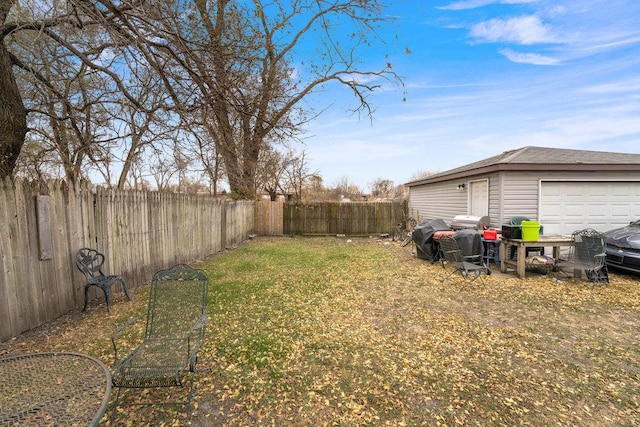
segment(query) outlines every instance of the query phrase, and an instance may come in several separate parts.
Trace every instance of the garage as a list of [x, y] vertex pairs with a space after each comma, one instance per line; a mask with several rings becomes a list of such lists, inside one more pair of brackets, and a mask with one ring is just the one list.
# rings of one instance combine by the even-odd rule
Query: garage
[[540, 220], [544, 227], [544, 234], [569, 234], [575, 230], [590, 227], [600, 231], [604, 231], [625, 225], [634, 219], [640, 218], [640, 182], [636, 181], [541, 181], [540, 190]]
[[435, 174], [406, 184], [409, 188], [409, 211], [414, 217], [435, 218], [451, 221], [458, 215], [480, 215], [489, 215], [490, 226], [498, 228], [510, 221], [513, 217], [522, 216], [541, 221], [544, 235], [562, 234], [567, 235], [576, 230], [590, 227], [600, 231], [606, 231], [627, 224], [632, 220], [640, 218], [640, 153], [621, 153], [529, 146], [509, 151], [447, 171]]

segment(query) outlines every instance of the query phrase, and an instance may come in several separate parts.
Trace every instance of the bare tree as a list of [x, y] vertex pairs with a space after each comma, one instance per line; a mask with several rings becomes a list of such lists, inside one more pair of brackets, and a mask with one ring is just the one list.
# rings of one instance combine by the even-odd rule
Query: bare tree
[[171, 187], [171, 183], [174, 177], [177, 172], [177, 168], [175, 168], [172, 158], [161, 152], [155, 152], [150, 165], [150, 170], [156, 184], [156, 188], [160, 191], [167, 190]]
[[[0, 26], [2, 38], [0, 42], [0, 117], [0, 177], [9, 176], [14, 172], [17, 158], [24, 143], [28, 123], [36, 124], [30, 130], [41, 131], [41, 138], [48, 137], [42, 145], [56, 149], [68, 179], [77, 180], [86, 161], [97, 167], [113, 160], [108, 148], [114, 141], [103, 126], [109, 126], [108, 118], [104, 113], [105, 106], [115, 99], [125, 99], [140, 110], [147, 110], [128, 88], [138, 86], [129, 84], [134, 73], [124, 71], [126, 64], [117, 61], [118, 53], [135, 45], [135, 40], [123, 38], [113, 39], [113, 32], [104, 29], [122, 27], [118, 17], [125, 11], [134, 9], [130, 4], [121, 4], [117, 7], [105, 7], [100, 1], [78, 0], [0, 0]], [[28, 120], [27, 114], [46, 118]], [[29, 102], [25, 106], [25, 91]], [[110, 175], [108, 168], [102, 175]]]
[[319, 171], [310, 171], [307, 158], [306, 151], [303, 150], [298, 156], [295, 152], [290, 152], [290, 157], [291, 159], [285, 171], [286, 185], [293, 190], [296, 200], [302, 200], [303, 194], [303, 190], [307, 184], [309, 182], [314, 178], [319, 176]]
[[327, 194], [328, 190], [324, 187], [323, 182], [323, 177], [319, 174], [310, 176], [304, 188], [304, 197], [300, 200], [309, 201], [322, 201], [327, 200]]
[[355, 184], [351, 182], [348, 176], [341, 176], [335, 183], [333, 191], [335, 200], [341, 201], [347, 199], [352, 201], [357, 199], [362, 196], [362, 190]]
[[29, 134], [27, 134], [27, 139], [22, 148], [15, 167], [15, 175], [28, 180], [37, 181], [41, 181], [47, 179], [58, 179], [63, 178], [64, 174], [60, 165], [59, 159], [54, 151], [41, 145], [42, 140], [30, 140]]
[[369, 184], [369, 188], [373, 196], [381, 198], [390, 198], [394, 197], [395, 193], [395, 189], [394, 182], [390, 180], [378, 178]]
[[281, 151], [269, 146], [261, 151], [256, 178], [257, 180], [256, 187], [264, 189], [269, 195], [273, 202], [279, 193], [285, 195], [294, 197], [298, 200], [301, 200], [304, 186], [310, 181], [312, 177], [318, 175], [318, 172], [310, 172], [305, 151], [299, 153], [290, 148]]
[[[77, 182], [86, 170], [86, 163], [95, 164], [108, 160], [108, 147], [115, 142], [108, 130], [112, 122], [107, 113], [109, 100], [113, 96], [108, 84], [101, 76], [91, 72], [82, 62], [76, 62], [58, 49], [58, 46], [45, 42], [36, 44], [29, 54], [34, 65], [27, 66], [24, 61], [19, 62], [17, 75], [25, 94], [24, 98], [29, 108], [29, 123], [31, 127], [30, 149], [20, 155], [34, 155], [39, 158], [45, 158], [42, 153], [51, 153], [50, 159], [59, 164], [69, 182]], [[21, 51], [24, 59], [30, 47], [26, 46]], [[35, 63], [42, 64], [36, 69]]]
[[[272, 142], [294, 138], [309, 117], [300, 108], [302, 100], [325, 85], [336, 83], [348, 88], [355, 96], [357, 105], [354, 110], [370, 115], [373, 111], [368, 101], [368, 95], [378, 87], [381, 79], [399, 81], [388, 63], [376, 71], [362, 70], [356, 58], [374, 41], [374, 28], [384, 21], [383, 0], [344, 0], [318, 1], [314, 0], [260, 1], [243, 2], [228, 0], [213, 2], [194, 0], [171, 2], [150, 0], [144, 3], [145, 15], [128, 11], [117, 17], [126, 25], [126, 31], [145, 41], [139, 45], [150, 64], [163, 74], [164, 81], [176, 104], [188, 110], [206, 107], [210, 125], [206, 128], [223, 162], [232, 193], [238, 197], [255, 197], [255, 178], [261, 151]], [[339, 41], [334, 38], [335, 25], [350, 25], [354, 32], [351, 36]], [[107, 0], [100, 0], [108, 10], [116, 6]], [[309, 43], [316, 43], [317, 51], [309, 52]]]
[[263, 188], [269, 195], [271, 200], [275, 202], [278, 193], [283, 194], [285, 191], [283, 178], [290, 160], [287, 153], [283, 154], [272, 147], [266, 147], [261, 151], [256, 174], [256, 188]]
[[170, 113], [169, 108], [165, 103], [163, 92], [157, 91], [158, 82], [154, 80], [152, 76], [147, 75], [139, 82], [140, 86], [135, 96], [140, 103], [147, 106], [143, 111], [126, 100], [120, 107], [112, 111], [121, 121], [126, 131], [119, 133], [119, 139], [124, 142], [118, 151], [123, 154], [121, 158], [122, 168], [118, 181], [118, 188], [124, 188], [132, 168], [147, 151], [152, 150], [161, 150], [168, 145], [168, 141], [177, 141], [181, 130], [178, 124], [172, 125], [172, 121], [178, 120]]
[[213, 125], [208, 119], [207, 107], [198, 110], [191, 114], [182, 113], [182, 125], [185, 133], [184, 137], [179, 139], [178, 142], [181, 152], [191, 157], [194, 163], [200, 163], [202, 167], [202, 172], [208, 181], [209, 185], [209, 192], [213, 195], [218, 195], [220, 183], [225, 177], [221, 156], [216, 147], [215, 141], [212, 139], [216, 132], [209, 129]]

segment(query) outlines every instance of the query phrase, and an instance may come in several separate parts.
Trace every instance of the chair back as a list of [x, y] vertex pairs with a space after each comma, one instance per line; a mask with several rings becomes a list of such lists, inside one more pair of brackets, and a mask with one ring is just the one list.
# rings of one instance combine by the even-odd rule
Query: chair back
[[576, 231], [572, 234], [573, 246], [575, 260], [579, 262], [585, 269], [590, 270], [596, 269], [603, 266], [605, 262], [605, 256], [603, 256], [605, 251], [604, 238], [603, 234], [591, 228], [587, 228], [585, 229]]
[[105, 256], [101, 253], [94, 249], [88, 248], [82, 248], [76, 252], [76, 267], [82, 272], [89, 283], [94, 279], [104, 276], [102, 268], [105, 261]]
[[208, 277], [204, 271], [183, 264], [179, 264], [169, 269], [159, 271], [153, 275], [150, 291], [145, 339], [162, 339], [181, 338], [188, 334], [190, 330], [206, 312], [208, 285]]
[[459, 264], [464, 262], [463, 257], [460, 249], [456, 240], [451, 236], [443, 236], [438, 239], [438, 242], [442, 256], [446, 262], [451, 263], [454, 265]]
[[523, 220], [524, 221], [529, 221], [529, 218], [524, 216], [513, 216], [515, 217], [511, 217], [509, 221], [509, 225], [520, 226]]

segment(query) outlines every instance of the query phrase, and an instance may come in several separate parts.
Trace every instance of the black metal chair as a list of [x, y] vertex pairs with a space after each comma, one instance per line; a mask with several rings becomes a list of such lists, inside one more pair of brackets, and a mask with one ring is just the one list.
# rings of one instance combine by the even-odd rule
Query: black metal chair
[[88, 300], [88, 294], [91, 286], [95, 286], [101, 289], [104, 293], [108, 312], [110, 312], [110, 304], [111, 288], [114, 283], [120, 282], [124, 293], [127, 299], [131, 300], [126, 288], [126, 284], [124, 278], [118, 275], [106, 275], [103, 271], [103, 267], [105, 260], [105, 255], [94, 249], [88, 248], [81, 248], [76, 254], [76, 266], [82, 272], [86, 279], [83, 312], [86, 311]]
[[594, 284], [598, 283], [609, 283], [604, 240], [603, 234], [591, 228], [576, 231], [572, 233], [574, 260], [585, 272], [586, 278]]
[[[145, 323], [143, 332], [139, 321], [143, 316], [133, 319], [116, 329], [112, 337], [115, 363], [112, 372], [113, 386], [118, 389], [111, 418], [115, 420], [117, 408], [121, 406], [156, 404], [185, 407], [188, 419], [192, 410], [193, 389], [198, 351], [204, 340], [205, 328], [207, 321], [206, 309], [207, 305], [208, 279], [205, 271], [180, 264], [169, 269], [156, 272], [152, 279]], [[128, 403], [125, 394], [120, 395], [123, 389], [141, 388], [182, 387], [188, 387], [188, 395], [186, 400], [168, 402], [163, 400], [142, 403], [138, 400]], [[149, 399], [152, 399], [153, 393], [148, 393]]]
[[465, 285], [479, 279], [483, 273], [490, 276], [491, 271], [484, 262], [483, 253], [466, 255], [463, 254], [456, 240], [453, 236], [441, 236], [438, 241], [440, 248], [440, 252], [444, 260], [445, 265], [452, 265], [453, 271], [444, 279], [443, 283], [447, 281], [454, 273], [459, 273], [462, 277]]

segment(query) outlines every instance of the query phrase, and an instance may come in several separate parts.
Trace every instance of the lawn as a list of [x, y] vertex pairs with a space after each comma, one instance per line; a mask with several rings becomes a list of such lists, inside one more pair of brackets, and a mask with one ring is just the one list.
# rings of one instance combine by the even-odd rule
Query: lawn
[[[420, 259], [394, 242], [371, 239], [320, 238], [284, 238], [259, 238], [196, 265], [208, 272], [210, 279], [209, 320], [205, 345], [200, 352], [201, 365], [212, 369], [200, 375], [196, 384], [197, 407], [192, 420], [192, 426], [295, 426], [425, 425], [640, 426], [640, 282], [637, 277], [611, 274], [611, 284], [593, 288], [585, 281], [529, 274], [526, 280], [496, 273], [462, 289], [456, 278], [442, 284], [449, 271]], [[20, 352], [61, 350], [87, 353], [112, 364], [109, 336], [117, 325], [144, 311], [146, 291], [144, 287], [134, 290], [134, 302], [116, 299], [110, 315], [95, 302], [87, 313], [75, 313], [0, 345], [0, 356]], [[150, 406], [124, 412], [118, 422], [124, 425], [182, 425], [182, 417]]]

